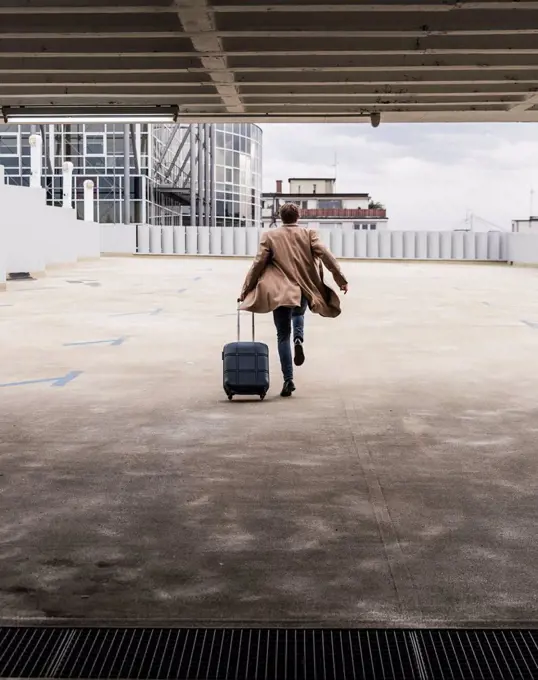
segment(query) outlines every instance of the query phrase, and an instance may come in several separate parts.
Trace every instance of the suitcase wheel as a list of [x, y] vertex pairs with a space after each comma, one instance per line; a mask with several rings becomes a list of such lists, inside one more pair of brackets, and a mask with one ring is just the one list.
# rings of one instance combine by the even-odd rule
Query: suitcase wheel
[[264, 401], [266, 394], [266, 392], [264, 392], [260, 394], [260, 400]]
[[229, 393], [231, 394], [226, 395], [228, 396], [228, 400], [231, 401], [233, 398], [233, 394]]

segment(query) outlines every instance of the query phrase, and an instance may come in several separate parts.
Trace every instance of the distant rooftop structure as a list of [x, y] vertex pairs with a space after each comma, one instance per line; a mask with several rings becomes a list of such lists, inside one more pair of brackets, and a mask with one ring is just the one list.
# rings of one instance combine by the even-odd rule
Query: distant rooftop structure
[[289, 192], [283, 193], [283, 180], [276, 180], [275, 192], [263, 193], [262, 222], [264, 227], [274, 226], [278, 219], [278, 213], [281, 205], [287, 202], [295, 203], [300, 208], [301, 214], [300, 223], [311, 228], [325, 228], [351, 230], [371, 230], [386, 229], [388, 225], [386, 210], [382, 204], [372, 201], [369, 193], [341, 193], [336, 191], [336, 178], [289, 178]]
[[335, 186], [336, 180], [335, 178], [291, 178], [288, 180], [290, 193], [307, 194], [333, 194]]
[[531, 216], [526, 219], [517, 219], [512, 221], [512, 233], [538, 233], [538, 216]]

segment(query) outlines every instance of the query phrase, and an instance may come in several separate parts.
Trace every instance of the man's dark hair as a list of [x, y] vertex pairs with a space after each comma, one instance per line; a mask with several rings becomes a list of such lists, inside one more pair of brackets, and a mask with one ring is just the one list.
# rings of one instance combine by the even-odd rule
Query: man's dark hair
[[299, 218], [300, 215], [298, 207], [292, 203], [285, 203], [280, 209], [280, 218], [284, 224], [295, 224]]

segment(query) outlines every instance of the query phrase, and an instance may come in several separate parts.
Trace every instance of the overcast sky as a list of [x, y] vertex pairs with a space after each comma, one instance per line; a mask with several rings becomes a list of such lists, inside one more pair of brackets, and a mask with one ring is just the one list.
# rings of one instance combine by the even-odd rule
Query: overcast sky
[[531, 187], [535, 190], [534, 214], [538, 214], [538, 124], [420, 124], [394, 125], [382, 123], [377, 130], [366, 124], [264, 124], [263, 155], [264, 191], [273, 191], [276, 179], [283, 179], [285, 188], [289, 177], [313, 177], [334, 176], [334, 160], [337, 155], [337, 189], [346, 192], [368, 192], [372, 198], [386, 204], [391, 229], [451, 229], [463, 227], [467, 211], [509, 230], [513, 218], [525, 218], [529, 215]]

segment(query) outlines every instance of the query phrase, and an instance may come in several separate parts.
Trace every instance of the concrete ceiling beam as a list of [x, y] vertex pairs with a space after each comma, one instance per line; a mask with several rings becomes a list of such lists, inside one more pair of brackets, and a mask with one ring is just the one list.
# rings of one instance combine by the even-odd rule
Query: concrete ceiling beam
[[[538, 9], [538, 2], [534, 0], [484, 0], [479, 2], [458, 0], [417, 3], [406, 3], [399, 0], [386, 0], [382, 3], [358, 3], [354, 0], [344, 3], [304, 3], [291, 2], [284, 4], [250, 1], [248, 4], [229, 3], [225, 4], [214, 3], [212, 8], [215, 13], [258, 13], [262, 12], [283, 13], [342, 12], [421, 12], [486, 11], [527, 10]], [[22, 6], [0, 6], [0, 15], [50, 15], [143, 14], [172, 14], [168, 0], [157, 0], [153, 3], [146, 2], [138, 4], [131, 2], [110, 4], [104, 0], [97, 2], [86, 0], [74, 6], [71, 0], [58, 1], [53, 5], [47, 6], [29, 2]], [[192, 6], [196, 3], [185, 1], [184, 7]]]
[[301, 86], [371, 84], [388, 85], [414, 83], [431, 84], [439, 86], [463, 83], [469, 83], [477, 85], [495, 83], [500, 84], [509, 83], [532, 84], [538, 81], [538, 69], [525, 71], [505, 70], [501, 67], [493, 70], [484, 69], [471, 71], [448, 71], [433, 69], [425, 69], [420, 72], [407, 73], [406, 71], [368, 71], [348, 73], [331, 72], [321, 73], [315, 71], [292, 74], [276, 72], [260, 74], [252, 73], [236, 74], [236, 80], [240, 86], [262, 85], [272, 87], [296, 85]]
[[172, 4], [175, 8], [185, 33], [190, 36], [194, 50], [199, 54], [202, 65], [213, 81], [225, 107], [231, 113], [242, 113], [244, 109], [235, 81], [233, 72], [228, 68], [227, 59], [223, 52], [222, 42], [216, 32], [216, 25], [213, 11], [207, 0], [173, 0]]
[[[246, 58], [294, 58], [317, 56], [331, 57], [350, 56], [453, 55], [519, 55], [534, 54], [538, 52], [538, 43], [535, 35], [516, 36], [477, 36], [473, 38], [458, 36], [436, 36], [419, 39], [413, 38], [367, 38], [360, 40], [345, 38], [324, 40], [321, 48], [318, 40], [306, 38], [296, 39], [289, 44], [277, 42], [271, 39], [230, 39], [224, 42], [223, 50], [217, 52], [207, 51], [203, 54], [209, 57]], [[86, 38], [82, 40], [71, 38], [55, 38], [7, 40], [0, 35], [0, 58], [19, 57], [42, 59], [75, 59], [89, 57], [101, 58], [125, 56], [150, 60], [162, 58], [191, 58], [199, 56], [193, 51], [191, 39], [183, 35], [170, 38], [154, 38], [150, 35], [143, 38]]]
[[[538, 79], [515, 82], [504, 80], [485, 80], [477, 82], [433, 82], [425, 80], [408, 81], [404, 80], [389, 81], [381, 77], [376, 80], [353, 82], [316, 82], [309, 84], [302, 81], [294, 81], [278, 83], [241, 84], [240, 90], [243, 101], [259, 95], [269, 99], [286, 95], [311, 99], [328, 95], [337, 98], [344, 98], [359, 94], [370, 95], [384, 93], [396, 96], [400, 94], [417, 93], [430, 96], [472, 93], [505, 94], [525, 94], [538, 89]], [[2, 91], [16, 91], [33, 88], [40, 88], [44, 92], [48, 87], [75, 88], [84, 88], [88, 93], [103, 88], [115, 88], [119, 97], [122, 91], [137, 88], [144, 91], [162, 87], [189, 97], [198, 92], [201, 99], [207, 95], [217, 96], [214, 85], [201, 82], [181, 82], [167, 74], [153, 74], [150, 79], [144, 80], [136, 73], [103, 73], [77, 74], [77, 79], [69, 78], [64, 74], [48, 73], [42, 77], [35, 73], [4, 73], [0, 71]]]
[[[353, 111], [365, 109], [373, 110], [378, 108], [396, 110], [406, 106], [453, 108], [483, 106], [503, 106], [512, 105], [516, 107], [521, 101], [520, 97], [510, 96], [475, 97], [465, 94], [458, 97], [424, 98], [410, 95], [407, 99], [392, 98], [381, 95], [369, 99], [359, 95], [355, 100], [345, 101], [336, 101], [332, 100], [313, 102], [302, 100], [296, 100], [292, 97], [274, 102], [245, 102], [244, 107], [246, 112], [253, 111], [270, 114], [276, 111], [287, 110], [303, 110], [307, 112], [346, 111]], [[90, 105], [98, 107], [128, 105], [132, 107], [178, 106], [179, 113], [192, 111], [227, 110], [221, 101], [186, 101], [182, 96], [173, 93], [156, 95], [136, 93], [122, 94], [121, 98], [115, 98], [111, 95], [63, 94], [51, 94], [27, 93], [23, 95], [4, 92], [0, 89], [0, 100], [3, 105], [16, 106], [53, 106], [64, 107], [71, 102], [77, 105]]]
[[[285, 66], [273, 64], [237, 66], [233, 68], [219, 69], [218, 65], [206, 60], [203, 66], [194, 66], [190, 60], [186, 65], [174, 59], [153, 60], [149, 63], [143, 60], [137, 66], [136, 61], [127, 59], [93, 59], [70, 61], [22, 58], [18, 59], [0, 59], [0, 72], [11, 73], [33, 73], [46, 75], [52, 73], [74, 74], [79, 73], [120, 73], [124, 72], [144, 74], [148, 76], [146, 80], [151, 83], [150, 74], [155, 73], [183, 74], [186, 80], [210, 80], [220, 86], [226, 86], [227, 96], [235, 97], [236, 83], [243, 82], [276, 81], [281, 82], [305, 78], [305, 82], [314, 81], [329, 82], [334, 79], [344, 81], [361, 79], [365, 73], [384, 72], [389, 79], [391, 73], [406, 73], [409, 80], [417, 79], [424, 70], [435, 74], [434, 81], [444, 73], [460, 73], [471, 72], [478, 75], [490, 71], [503, 72], [506, 79], [517, 79], [526, 71], [538, 70], [538, 55], [531, 55], [526, 59], [500, 59], [478, 60], [455, 58], [440, 60], [424, 58], [391, 59], [386, 57], [378, 59], [364, 59], [354, 65], [345, 62], [328, 65], [305, 65]], [[229, 102], [235, 106], [240, 106], [237, 102]], [[306, 77], [314, 74], [313, 78]]]
[[[274, 87], [311, 85], [316, 86], [347, 86], [355, 84], [367, 84], [390, 85], [405, 83], [414, 83], [446, 85], [464, 83], [472, 83], [477, 85], [495, 83], [499, 84], [508, 83], [535, 84], [538, 80], [538, 68], [531, 68], [527, 70], [507, 69], [499, 68], [491, 69], [457, 70], [426, 69], [410, 72], [406, 69], [388, 71], [383, 69], [345, 72], [334, 70], [323, 72], [316, 70], [309, 72], [246, 72], [242, 74], [236, 74], [236, 84], [240, 86], [248, 86], [252, 85]], [[147, 77], [145, 82], [152, 83], [154, 77], [174, 77], [179, 84], [204, 87], [210, 83], [206, 73], [192, 72], [174, 68], [136, 69], [104, 67], [85, 68], [55, 68], [37, 69], [29, 64], [15, 66], [0, 60], [0, 76], [8, 78], [24, 77], [31, 80], [43, 76], [43, 83], [47, 78], [55, 76], [74, 80], [73, 76], [82, 76], [81, 82], [97, 76], [118, 77]]]
[[[371, 92], [373, 93], [357, 93], [344, 98], [337, 98], [327, 95], [313, 99], [286, 94], [271, 97], [251, 95], [245, 102], [245, 106], [252, 107], [265, 106], [269, 109], [274, 106], [309, 106], [313, 108], [353, 107], [360, 105], [370, 105], [376, 102], [391, 103], [395, 106], [407, 101], [430, 103], [435, 106], [439, 103], [455, 103], [459, 101], [476, 102], [502, 102], [519, 104], [524, 93], [513, 94], [478, 92], [480, 93], [451, 93], [443, 96], [436, 93], [411, 92], [401, 93]], [[116, 100], [118, 91], [90, 93], [79, 91], [75, 88], [66, 92], [60, 89], [44, 92], [37, 88], [29, 88], [23, 92], [15, 92], [0, 85], [0, 98], [5, 101], [28, 99], [35, 100], [60, 102], [64, 105], [66, 99], [93, 101], [103, 100], [104, 104]], [[139, 104], [146, 101], [150, 105], [168, 105], [191, 106], [199, 103], [203, 106], [222, 106], [218, 95], [188, 96], [183, 93], [172, 90], [165, 90], [158, 92], [139, 91], [134, 90], [129, 92], [121, 91], [121, 99]]]
[[85, 86], [37, 85], [28, 85], [16, 87], [0, 83], [0, 92], [5, 97], [15, 97], [28, 96], [47, 99], [47, 97], [59, 99], [83, 97], [90, 99], [102, 99], [107, 100], [121, 98], [129, 99], [136, 98], [156, 99], [173, 97], [187, 103], [196, 103], [197, 101], [221, 104], [220, 96], [217, 92], [205, 94], [201, 94], [189, 92], [175, 86], [149, 85], [143, 88], [137, 85], [132, 85], [121, 88], [119, 93], [117, 86], [104, 86], [100, 88], [93, 88], [89, 89]]
[[397, 55], [366, 55], [342, 57], [338, 56], [323, 56], [313, 55], [306, 57], [301, 56], [244, 58], [234, 57], [229, 59], [229, 66], [235, 71], [242, 72], [246, 70], [252, 71], [279, 70], [283, 69], [300, 71], [318, 69], [322, 71], [334, 68], [345, 70], [366, 70], [372, 68], [384, 68], [388, 69], [401, 68], [418, 69], [429, 68], [479, 69], [486, 68], [526, 68], [538, 66], [538, 52], [529, 54], [499, 55], [495, 54], [485, 55], [460, 54], [452, 55], [446, 55], [442, 57], [419, 54], [401, 56]]
[[100, 3], [89, 0], [74, 6], [72, 0], [65, 0], [65, 5], [58, 2], [50, 6], [28, 3], [22, 6], [0, 6], [0, 16], [16, 15], [27, 16], [60, 15], [95, 15], [100, 14], [104, 15], [117, 14], [125, 15], [152, 14], [174, 14], [175, 10], [170, 8], [169, 0], [160, 1], [156, 0], [153, 4], [147, 2], [137, 5], [133, 3], [126, 4], [118, 3], [110, 4], [104, 0]]
[[247, 101], [250, 97], [261, 96], [270, 99], [275, 96], [290, 95], [296, 97], [304, 97], [316, 101], [316, 98], [329, 95], [334, 98], [344, 98], [361, 94], [367, 96], [378, 94], [386, 94], [394, 96], [419, 93], [424, 96], [472, 94], [478, 93], [493, 94], [520, 95], [527, 94], [531, 91], [538, 91], [538, 83], [531, 84], [511, 83], [487, 83], [478, 85], [473, 83], [441, 84], [436, 84], [417, 82], [401, 82], [394, 84], [348, 84], [319, 85], [310, 87], [303, 84], [292, 86], [260, 86], [254, 85], [241, 87], [242, 98]]
[[[331, 31], [331, 37], [336, 39], [347, 38], [418, 38], [450, 36], [527, 36], [538, 35], [538, 17], [532, 17], [528, 23], [520, 27], [504, 27], [482, 28], [460, 27], [446, 30], [410, 28], [406, 29], [397, 28], [391, 29], [335, 29]], [[174, 29], [164, 30], [106, 30], [99, 31], [81, 30], [79, 25], [79, 30], [62, 31], [24, 30], [12, 31], [2, 30], [1, 40], [41, 40], [48, 39], [83, 40], [136, 39], [159, 40], [184, 37], [185, 33]], [[322, 41], [328, 35], [323, 29], [317, 30], [302, 29], [296, 30], [283, 28], [270, 30], [223, 30], [214, 32], [215, 38], [246, 38], [256, 40], [266, 38], [277, 40], [283, 40], [301, 38], [310, 38]], [[224, 50], [213, 49], [209, 47], [206, 52], [225, 54]]]
[[536, 92], [531, 95], [527, 97], [524, 101], [520, 102], [509, 107], [509, 111], [513, 114], [519, 114], [527, 111], [537, 105], [538, 105], [538, 93]]
[[[272, 102], [276, 99], [290, 98], [311, 101], [313, 105], [326, 98], [345, 101], [359, 96], [368, 97], [377, 97], [381, 96], [397, 98], [412, 95], [437, 98], [441, 95], [449, 97], [474, 96], [522, 96], [538, 90], [538, 83], [531, 87], [522, 85], [512, 88], [506, 85], [477, 87], [461, 84], [457, 85], [436, 87], [429, 85], [420, 85], [416, 87], [355, 87], [343, 92], [330, 87], [325, 89], [318, 88], [314, 91], [296, 91], [290, 88], [281, 88], [271, 91], [241, 93], [244, 102], [255, 100]], [[104, 85], [82, 86], [76, 83], [59, 83], [45, 84], [36, 82], [19, 85], [1, 82], [0, 91], [6, 95], [20, 96], [26, 93], [32, 95], [37, 94], [45, 96], [56, 95], [67, 96], [71, 95], [108, 98], [112, 95], [129, 97], [133, 96], [148, 97], [166, 95], [182, 97], [184, 101], [209, 101], [218, 99], [219, 95], [215, 92], [198, 93], [194, 88], [179, 87], [173, 83], [165, 83], [158, 85], [146, 83], [108, 83]]]
[[215, 13], [262, 13], [266, 12], [287, 14], [292, 13], [339, 12], [350, 12], [363, 13], [374, 12], [378, 13], [397, 12], [428, 12], [485, 11], [529, 10], [538, 9], [537, 0], [507, 0], [503, 1], [485, 0], [477, 2], [456, 0], [418, 3], [406, 3], [399, 0], [386, 0], [382, 3], [359, 3], [354, 0], [349, 0], [349, 3], [307, 3], [287, 2], [283, 4], [249, 1], [248, 5], [236, 4], [223, 4], [215, 3], [214, 8]]

